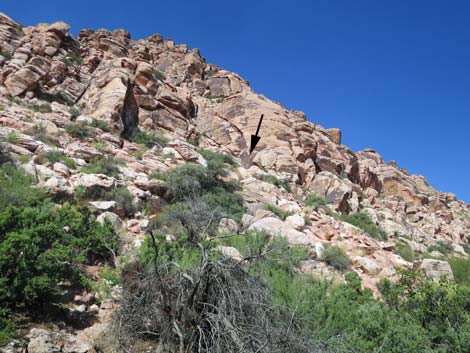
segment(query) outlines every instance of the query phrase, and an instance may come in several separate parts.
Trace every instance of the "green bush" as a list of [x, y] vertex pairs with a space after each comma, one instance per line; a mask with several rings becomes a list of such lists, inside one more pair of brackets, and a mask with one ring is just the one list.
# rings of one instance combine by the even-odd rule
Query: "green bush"
[[5, 106], [4, 106], [0, 104], [0, 111], [4, 111], [5, 110]]
[[100, 156], [92, 159], [87, 165], [82, 167], [81, 170], [83, 173], [92, 174], [104, 174], [113, 177], [117, 177], [119, 174], [119, 167], [122, 163], [122, 161], [112, 156]]
[[98, 128], [105, 132], [110, 132], [111, 130], [107, 122], [102, 120], [96, 119], [92, 119], [92, 121], [90, 124], [91, 127]]
[[290, 184], [288, 179], [280, 179], [273, 175], [267, 174], [256, 174], [255, 177], [260, 180], [267, 182], [278, 187], [282, 187], [283, 189], [289, 193], [291, 192]]
[[320, 260], [323, 261], [329, 265], [340, 271], [345, 271], [350, 267], [352, 263], [350, 258], [342, 248], [338, 246], [331, 245], [326, 248], [323, 253]]
[[80, 111], [79, 109], [75, 107], [71, 107], [69, 110], [71, 120], [74, 121], [76, 120], [79, 115], [80, 117]]
[[5, 141], [9, 143], [14, 144], [18, 141], [19, 137], [18, 136], [15, 132], [9, 132], [6, 137]]
[[109, 200], [115, 201], [117, 209], [122, 209], [126, 215], [126, 216], [130, 217], [134, 215], [137, 210], [134, 202], [134, 198], [129, 191], [127, 187], [117, 187], [110, 191], [105, 197]]
[[73, 123], [66, 126], [65, 129], [67, 133], [76, 138], [78, 138], [82, 140], [86, 138], [95, 136], [97, 134], [96, 133], [90, 126], [85, 123], [81, 122], [82, 123]]
[[264, 206], [264, 209], [270, 211], [276, 215], [279, 219], [284, 220], [288, 217], [294, 214], [293, 212], [289, 211], [285, 211], [282, 209], [276, 206], [269, 204], [268, 204]]
[[158, 70], [154, 70], [153, 74], [155, 78], [156, 79], [162, 81], [166, 80], [166, 78], [164, 74], [160, 71]]
[[156, 169], [152, 171], [148, 176], [149, 179], [155, 179], [164, 181], [167, 179], [167, 175], [166, 172], [164, 172], [158, 169]]
[[52, 150], [40, 154], [44, 157], [52, 164], [59, 162], [65, 164], [67, 167], [72, 169], [76, 167], [76, 165], [75, 160], [67, 156], [64, 152], [57, 150]]
[[399, 242], [396, 246], [397, 250], [396, 251], [401, 257], [407, 261], [412, 262], [415, 260], [416, 256], [415, 252], [413, 251], [409, 245], [405, 243]]
[[470, 287], [470, 259], [461, 257], [450, 257], [448, 261], [452, 269], [453, 274], [456, 282], [460, 284], [465, 285]]
[[13, 56], [12, 53], [3, 51], [0, 51], [0, 55], [4, 57], [5, 59], [5, 61], [9, 61], [11, 60]]
[[445, 256], [446, 256], [453, 252], [453, 248], [451, 243], [438, 240], [435, 244], [428, 247], [428, 252], [437, 251], [441, 253]]
[[101, 225], [97, 223], [87, 207], [79, 207], [65, 204], [60, 207], [47, 203], [34, 207], [27, 206], [22, 208], [11, 206], [4, 207], [0, 211], [0, 272], [2, 276], [0, 280], [0, 301], [6, 308], [15, 308], [23, 306], [33, 309], [37, 309], [37, 305], [51, 304], [60, 297], [60, 284], [66, 282], [80, 287], [80, 264], [93, 264], [99, 261], [109, 261], [112, 251], [117, 251], [117, 239], [110, 224]]
[[32, 136], [34, 139], [39, 140], [45, 143], [49, 144], [56, 145], [57, 143], [55, 139], [48, 135], [47, 130], [45, 125], [41, 124], [37, 124], [27, 130], [26, 133]]
[[41, 104], [29, 104], [28, 103], [27, 108], [34, 111], [35, 112], [45, 113], [49, 113], [52, 112], [52, 109], [50, 104], [48, 103], [45, 103]]
[[221, 164], [226, 164], [231, 166], [236, 167], [238, 164], [232, 156], [228, 154], [222, 153], [213, 152], [202, 148], [197, 148], [197, 152], [202, 155], [207, 162], [220, 165]]
[[31, 175], [26, 173], [23, 169], [8, 165], [6, 165], [0, 168], [0, 210], [8, 206], [17, 206], [19, 207], [29, 205], [35, 205], [41, 202], [46, 196], [45, 190], [33, 186], [36, 182], [35, 178]]
[[163, 136], [155, 134], [156, 133], [148, 133], [144, 131], [142, 131], [138, 129], [134, 129], [129, 139], [129, 141], [133, 142], [134, 143], [146, 146], [147, 148], [151, 148], [155, 146], [164, 147], [165, 147], [168, 142], [168, 139]]
[[360, 213], [349, 214], [351, 215], [343, 214], [339, 217], [343, 221], [351, 224], [361, 229], [373, 238], [381, 240], [386, 240], [387, 238], [386, 233], [375, 224], [367, 213], [359, 212]]
[[327, 203], [326, 199], [319, 196], [313, 193], [311, 193], [305, 198], [304, 202], [305, 206], [313, 207], [315, 209], [323, 208], [327, 207]]

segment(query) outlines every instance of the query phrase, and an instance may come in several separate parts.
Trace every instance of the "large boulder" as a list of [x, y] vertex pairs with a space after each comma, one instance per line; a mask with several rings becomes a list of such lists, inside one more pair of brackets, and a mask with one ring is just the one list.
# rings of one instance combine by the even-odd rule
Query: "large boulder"
[[424, 259], [421, 264], [420, 267], [429, 278], [435, 282], [437, 282], [443, 277], [445, 277], [450, 280], [454, 279], [452, 269], [447, 261], [431, 259]]

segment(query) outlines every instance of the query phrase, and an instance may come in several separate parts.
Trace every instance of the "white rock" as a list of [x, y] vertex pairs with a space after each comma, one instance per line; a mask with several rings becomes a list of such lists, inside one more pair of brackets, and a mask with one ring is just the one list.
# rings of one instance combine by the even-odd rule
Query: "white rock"
[[91, 117], [83, 115], [81, 115], [77, 117], [75, 121], [78, 122], [86, 123], [88, 124], [92, 123], [93, 119]]
[[420, 267], [425, 273], [429, 278], [435, 282], [439, 281], [441, 277], [446, 277], [452, 280], [453, 278], [453, 273], [451, 268], [448, 262], [446, 261], [431, 259], [424, 259], [422, 262]]
[[99, 211], [108, 211], [112, 212], [116, 207], [116, 202], [114, 201], [90, 201], [89, 204], [94, 208]]
[[298, 230], [304, 227], [305, 225], [305, 221], [303, 216], [298, 214], [294, 214], [296, 215], [289, 216], [287, 217], [285, 222], [290, 226]]
[[225, 233], [237, 234], [238, 232], [238, 226], [236, 222], [232, 219], [228, 218], [222, 218], [219, 223], [218, 231]]
[[70, 175], [70, 171], [66, 165], [62, 163], [56, 162], [53, 166], [53, 170], [62, 176], [67, 177]]
[[243, 259], [243, 257], [239, 251], [239, 250], [233, 247], [226, 246], [222, 246], [218, 245], [216, 249], [218, 251], [223, 255], [227, 257], [229, 257], [236, 261], [242, 261]]
[[322, 256], [325, 250], [324, 244], [320, 242], [316, 242], [315, 245], [315, 255], [317, 259], [321, 259]]
[[369, 274], [374, 275], [378, 274], [381, 270], [377, 263], [372, 259], [368, 257], [365, 257], [357, 256], [356, 259], [361, 268], [363, 269], [365, 273]]

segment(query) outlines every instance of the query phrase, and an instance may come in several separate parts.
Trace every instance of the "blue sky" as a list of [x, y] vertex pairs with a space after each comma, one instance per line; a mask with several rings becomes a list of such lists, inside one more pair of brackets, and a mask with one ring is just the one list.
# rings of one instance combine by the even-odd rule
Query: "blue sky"
[[412, 173], [424, 175], [438, 190], [456, 193], [459, 198], [470, 202], [470, 161], [468, 139], [470, 124], [470, 6], [468, 1], [375, 0], [245, 1], [138, 1], [83, 0], [75, 2], [50, 0], [35, 1], [2, 0], [0, 10], [25, 25], [63, 20], [71, 25], [74, 35], [82, 28], [126, 28], [135, 40], [157, 32], [180, 43], [199, 48], [208, 61], [240, 74], [259, 92], [291, 109], [304, 110], [311, 121], [329, 127], [340, 127], [343, 131], [343, 143], [356, 150], [368, 147], [376, 149], [387, 161], [392, 159]]

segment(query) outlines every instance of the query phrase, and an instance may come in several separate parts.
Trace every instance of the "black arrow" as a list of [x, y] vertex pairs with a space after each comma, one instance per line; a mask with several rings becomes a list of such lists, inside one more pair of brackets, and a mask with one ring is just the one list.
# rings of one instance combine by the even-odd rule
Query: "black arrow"
[[261, 125], [264, 115], [262, 114], [257, 128], [256, 133], [255, 135], [251, 135], [251, 140], [250, 151], [250, 155], [252, 152], [255, 148], [260, 139], [260, 138], [258, 135]]

